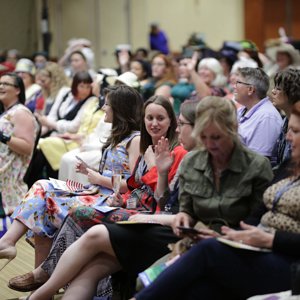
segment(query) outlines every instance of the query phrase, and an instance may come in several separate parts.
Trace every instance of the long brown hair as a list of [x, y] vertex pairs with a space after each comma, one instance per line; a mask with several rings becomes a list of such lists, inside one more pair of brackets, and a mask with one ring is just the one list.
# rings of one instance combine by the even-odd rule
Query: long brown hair
[[114, 147], [130, 134], [134, 131], [139, 131], [140, 127], [142, 111], [143, 104], [143, 100], [141, 96], [135, 89], [125, 85], [120, 85], [107, 88], [104, 91], [105, 95], [109, 101], [113, 116], [111, 133], [104, 147], [105, 148], [111, 145], [112, 149]]
[[160, 105], [166, 110], [168, 115], [170, 119], [170, 126], [167, 132], [166, 137], [169, 141], [171, 149], [173, 149], [178, 143], [176, 130], [177, 124], [176, 117], [172, 106], [169, 100], [166, 98], [162, 96], [156, 95], [158, 96], [153, 96], [151, 97], [145, 102], [142, 114], [141, 130], [140, 149], [141, 154], [144, 154], [148, 147], [148, 146], [152, 145], [152, 139], [149, 133], [147, 132], [144, 120], [145, 116], [145, 113], [147, 106], [153, 103], [154, 104]]

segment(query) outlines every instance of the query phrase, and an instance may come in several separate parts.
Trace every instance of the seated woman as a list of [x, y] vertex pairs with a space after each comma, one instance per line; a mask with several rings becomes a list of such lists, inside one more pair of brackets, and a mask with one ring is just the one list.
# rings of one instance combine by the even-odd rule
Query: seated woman
[[274, 87], [272, 90], [271, 99], [274, 105], [277, 109], [282, 110], [285, 116], [282, 123], [281, 131], [274, 148], [275, 153], [274, 155], [277, 159], [274, 163], [274, 165], [279, 165], [285, 161], [290, 159], [291, 153], [290, 143], [286, 140], [286, 136], [288, 127], [288, 123], [291, 112], [292, 107], [296, 102], [300, 100], [300, 70], [294, 69], [287, 69], [277, 73], [274, 78]]
[[167, 98], [171, 98], [171, 90], [172, 86], [176, 83], [176, 79], [172, 64], [169, 58], [163, 54], [160, 53], [155, 55], [152, 59], [151, 63], [152, 77], [142, 88], [142, 94], [144, 99], [147, 99], [153, 95], [161, 95]]
[[[299, 261], [300, 239], [299, 214], [300, 209], [298, 200], [300, 171], [299, 167], [300, 153], [299, 139], [300, 123], [300, 102], [293, 105], [289, 122], [289, 128], [287, 132], [287, 138], [291, 145], [294, 167], [289, 177], [269, 187], [264, 194], [264, 204], [267, 210], [261, 217], [258, 227], [241, 222], [241, 230], [236, 231], [225, 226], [222, 229], [223, 238], [259, 248], [269, 249], [269, 252], [255, 251], [234, 248], [224, 244], [213, 238], [209, 238], [198, 243], [165, 271], [147, 288], [136, 295], [136, 299], [195, 299], [196, 295], [200, 295], [205, 299], [245, 299], [256, 294], [262, 294], [287, 290], [291, 287], [290, 273], [292, 263]], [[199, 237], [204, 239], [211, 236], [203, 232]], [[167, 290], [165, 286], [173, 287]], [[185, 280], [181, 279], [183, 275]]]
[[38, 71], [36, 78], [37, 83], [42, 87], [42, 100], [38, 99], [35, 108], [35, 112], [42, 115], [48, 115], [54, 103], [58, 98], [57, 97], [61, 90], [67, 91], [69, 89], [66, 89], [69, 85], [68, 79], [65, 75], [64, 71], [61, 66], [56, 63], [52, 62], [47, 62], [44, 68]]
[[227, 93], [224, 87], [226, 84], [226, 78], [223, 73], [223, 69], [221, 65], [217, 59], [211, 57], [202, 59], [199, 63], [196, 71], [197, 60], [199, 55], [195, 52], [192, 57], [187, 66], [190, 73], [191, 81], [195, 87], [195, 92], [193, 92], [190, 98], [200, 100], [204, 97], [209, 96], [217, 96], [224, 97]]
[[38, 129], [38, 125], [32, 113], [24, 106], [25, 100], [25, 88], [22, 79], [14, 73], [7, 73], [0, 78], [0, 167], [0, 216], [10, 215], [18, 204], [22, 196], [26, 193], [28, 188], [23, 179], [30, 162]]
[[[42, 285], [51, 275], [54, 270], [57, 263], [64, 251], [74, 242], [87, 230], [94, 225], [102, 223], [106, 218], [102, 213], [93, 208], [82, 207], [78, 207], [71, 210], [60, 229], [53, 242], [51, 250], [46, 260], [38, 268], [27, 274], [12, 278], [9, 282], [9, 287], [19, 291], [30, 291], [35, 289]], [[172, 167], [174, 156], [170, 154], [170, 146], [167, 138], [162, 137], [159, 141], [155, 149], [155, 160], [158, 176], [157, 185], [154, 196], [161, 208], [162, 214], [145, 214], [137, 213], [130, 216], [129, 220], [141, 222], [159, 222], [166, 225], [171, 225], [173, 219], [172, 214], [177, 213], [179, 208], [178, 201], [178, 167], [177, 172], [170, 184], [170, 191], [168, 181], [168, 170]], [[198, 102], [192, 101], [186, 101], [181, 107], [181, 113], [179, 117], [177, 131], [179, 134], [178, 138], [183, 147], [189, 152], [196, 146], [196, 141], [191, 135], [195, 123], [196, 109]], [[107, 289], [111, 290], [110, 282], [103, 280], [98, 286], [97, 292], [98, 296], [107, 295]], [[28, 279], [31, 279], [29, 284]]]
[[20, 59], [19, 59], [16, 65], [15, 72], [22, 78], [25, 88], [25, 99], [26, 97], [25, 105], [33, 112], [35, 112], [37, 98], [41, 96], [41, 86], [36, 83], [35, 84], [35, 79], [36, 69], [33, 62], [30, 59], [24, 58]]
[[0, 241], [0, 258], [13, 259], [16, 255], [15, 244], [29, 228], [35, 233], [35, 241], [36, 261], [38, 265], [45, 259], [49, 251], [52, 238], [70, 209], [80, 205], [84, 205], [91, 206], [101, 204], [105, 201], [106, 197], [112, 193], [112, 186], [111, 181], [112, 171], [112, 167], [119, 167], [122, 171], [124, 178], [121, 183], [121, 192], [127, 192], [126, 180], [132, 172], [139, 154], [138, 148], [139, 140], [140, 117], [143, 103], [141, 96], [134, 89], [124, 86], [108, 89], [106, 96], [106, 103], [104, 107], [106, 114], [105, 120], [112, 123], [112, 132], [105, 146], [105, 151], [99, 169], [99, 173], [80, 164], [79, 169], [87, 175], [91, 184], [98, 186], [99, 192], [94, 195], [83, 195], [66, 191], [55, 189], [49, 180], [41, 180], [36, 182], [28, 192], [15, 210], [13, 216], [14, 220], [12, 225]]
[[[237, 227], [240, 220], [244, 218], [260, 203], [264, 189], [272, 177], [269, 161], [265, 158], [245, 148], [240, 144], [237, 132], [237, 119], [234, 104], [219, 97], [207, 97], [201, 101], [197, 107], [197, 117], [195, 127], [195, 136], [202, 141], [204, 147], [200, 150], [190, 152], [183, 161], [179, 173], [179, 200], [181, 212], [174, 217], [173, 224], [174, 231], [179, 234], [178, 225], [192, 226], [198, 219], [208, 224], [221, 218], [231, 225]], [[90, 299], [94, 294], [98, 281], [103, 278], [120, 270], [124, 270], [134, 275], [143, 270], [160, 257], [168, 252], [167, 243], [178, 240], [178, 236], [173, 234], [171, 227], [148, 223], [139, 225], [113, 224], [106, 223], [94, 226], [66, 250], [49, 280], [30, 296], [30, 300], [46, 298], [56, 292], [58, 288], [71, 281], [71, 285], [65, 293], [64, 299]], [[134, 260], [128, 259], [130, 253]]]
[[[71, 90], [68, 88], [64, 88], [58, 96], [49, 113], [49, 115], [45, 116], [37, 114], [37, 117], [42, 126], [42, 137], [39, 141], [38, 148], [33, 158], [33, 167], [29, 177], [30, 178], [29, 187], [31, 187], [34, 182], [40, 179], [51, 177], [57, 178], [60, 154], [64, 150], [71, 150], [69, 141], [64, 141], [70, 136], [66, 133], [76, 133], [79, 129], [82, 122], [88, 126], [92, 124], [97, 125], [93, 123], [93, 119], [90, 123], [88, 118], [94, 117], [93, 113], [98, 105], [97, 99], [92, 94], [92, 89], [91, 87], [92, 79], [87, 72], [80, 72], [75, 75], [72, 84]], [[52, 137], [61, 134], [65, 134], [65, 140], [60, 140], [58, 147], [52, 147], [53, 139], [48, 139], [47, 136], [51, 134]], [[60, 145], [60, 151], [57, 150]], [[87, 111], [88, 116], [85, 115]], [[96, 116], [100, 113], [99, 111]]]
[[178, 61], [179, 65], [178, 68], [179, 78], [178, 83], [173, 86], [171, 90], [171, 95], [173, 99], [173, 107], [176, 115], [179, 115], [181, 103], [182, 104], [187, 98], [188, 100], [191, 94], [195, 89], [194, 85], [191, 81], [191, 77], [190, 73], [188, 69], [188, 65], [190, 62], [191, 58], [189, 58], [182, 56]]

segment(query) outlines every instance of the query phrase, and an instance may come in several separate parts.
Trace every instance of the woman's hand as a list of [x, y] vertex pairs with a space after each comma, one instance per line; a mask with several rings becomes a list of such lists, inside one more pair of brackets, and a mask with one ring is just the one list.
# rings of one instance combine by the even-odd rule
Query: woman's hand
[[88, 175], [88, 172], [86, 164], [85, 164], [82, 162], [78, 162], [75, 167], [76, 172], [79, 173], [86, 175]]
[[116, 194], [112, 194], [106, 201], [106, 203], [108, 206], [115, 207], [122, 207], [123, 201], [123, 199], [120, 193]]
[[147, 170], [149, 170], [156, 165], [155, 162], [155, 157], [153, 149], [151, 145], [147, 148], [147, 149], [144, 155], [144, 159], [146, 163], [147, 167]]
[[157, 168], [158, 173], [163, 174], [167, 174], [172, 165], [174, 161], [174, 153], [171, 154], [169, 150], [169, 143], [167, 138], [161, 137], [161, 138], [158, 142], [158, 143], [155, 147], [155, 164]]
[[259, 227], [249, 225], [243, 222], [240, 222], [240, 225], [243, 230], [234, 230], [226, 226], [222, 226], [222, 232], [224, 235], [223, 237], [228, 239], [231, 240], [243, 243], [251, 246], [271, 249], [273, 244], [274, 237], [274, 233], [270, 233], [266, 232], [261, 229], [257, 228]]
[[198, 52], [194, 51], [193, 55], [192, 55], [191, 59], [186, 59], [188, 60], [187, 64], [187, 68], [189, 72], [192, 72], [197, 70], [195, 69], [199, 58], [199, 56]]
[[176, 227], [180, 226], [189, 227], [193, 226], [195, 222], [193, 218], [186, 213], [182, 212], [179, 212], [175, 217], [172, 226], [173, 231], [176, 235], [181, 236], [181, 231]]
[[101, 181], [102, 175], [101, 175], [96, 171], [89, 168], [87, 168], [86, 167], [88, 180], [91, 184], [102, 185]]

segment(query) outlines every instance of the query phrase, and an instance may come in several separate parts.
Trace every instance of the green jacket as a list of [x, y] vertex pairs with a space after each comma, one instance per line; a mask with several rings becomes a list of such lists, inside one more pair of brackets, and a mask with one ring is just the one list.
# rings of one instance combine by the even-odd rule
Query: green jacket
[[216, 219], [223, 219], [232, 227], [238, 226], [239, 222], [247, 217], [262, 201], [263, 193], [273, 176], [270, 163], [268, 159], [245, 148], [244, 146], [237, 144], [234, 150], [227, 169], [222, 172], [220, 179], [220, 191], [218, 192], [215, 187], [212, 167], [209, 160], [209, 153], [205, 150], [198, 150], [192, 151], [186, 155], [181, 164], [179, 174], [179, 197], [180, 211], [188, 214], [195, 220], [208, 224]]

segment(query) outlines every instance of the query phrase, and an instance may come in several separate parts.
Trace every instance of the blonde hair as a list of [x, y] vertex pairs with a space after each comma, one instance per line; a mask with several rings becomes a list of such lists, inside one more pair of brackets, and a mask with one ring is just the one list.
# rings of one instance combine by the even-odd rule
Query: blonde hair
[[[65, 73], [62, 67], [56, 63], [52, 62], [47, 62], [47, 63], [44, 69], [41, 69], [39, 73], [50, 77], [51, 78], [50, 91], [49, 95], [45, 95], [54, 99], [55, 99], [57, 95], [59, 90], [64, 86], [70, 86], [69, 81], [65, 74]], [[49, 94], [44, 92], [46, 91], [42, 91], [46, 94]]]
[[234, 143], [240, 143], [237, 130], [238, 126], [237, 115], [236, 108], [234, 104], [231, 100], [215, 96], [207, 96], [202, 99], [199, 103], [196, 108], [196, 119], [194, 129], [192, 135], [201, 145], [200, 135], [205, 129], [208, 125], [212, 123], [217, 126], [220, 130], [226, 134], [232, 139]]

